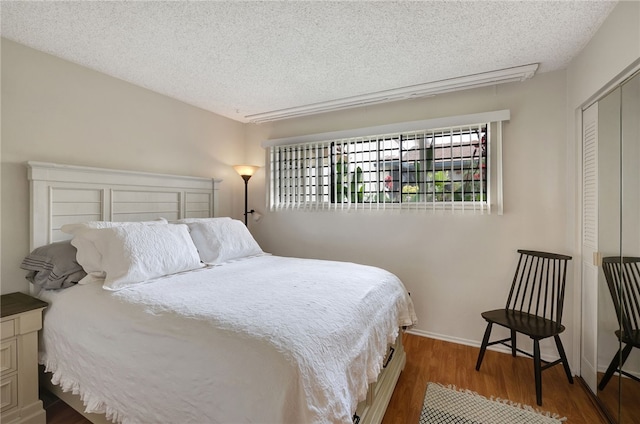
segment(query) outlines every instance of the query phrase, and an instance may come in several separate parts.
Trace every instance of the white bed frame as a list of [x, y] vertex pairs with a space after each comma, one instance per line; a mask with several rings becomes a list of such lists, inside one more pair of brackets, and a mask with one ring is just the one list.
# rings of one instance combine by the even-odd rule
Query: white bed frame
[[[62, 224], [96, 220], [105, 221], [144, 221], [162, 217], [171, 220], [188, 218], [217, 216], [218, 209], [216, 191], [221, 180], [193, 177], [96, 168], [29, 161], [27, 165], [30, 184], [30, 249], [53, 242], [67, 239], [71, 237], [59, 230]], [[375, 383], [371, 384], [366, 399], [359, 404], [354, 419], [361, 424], [377, 424], [381, 423], [398, 379], [406, 363], [406, 356], [400, 335], [394, 346], [393, 356]], [[85, 413], [83, 404], [78, 395], [63, 392], [59, 387], [52, 384], [47, 376], [43, 375], [41, 383], [66, 403], [96, 424], [109, 423], [104, 415]]]
[[61, 232], [60, 227], [67, 223], [71, 223], [96, 220], [105, 221], [143, 221], [163, 217], [169, 220], [197, 217], [209, 217], [216, 216], [217, 206], [215, 193], [222, 180], [194, 177], [116, 170], [38, 162], [27, 162], [30, 192], [30, 245], [31, 249], [53, 242], [68, 239], [68, 235]]

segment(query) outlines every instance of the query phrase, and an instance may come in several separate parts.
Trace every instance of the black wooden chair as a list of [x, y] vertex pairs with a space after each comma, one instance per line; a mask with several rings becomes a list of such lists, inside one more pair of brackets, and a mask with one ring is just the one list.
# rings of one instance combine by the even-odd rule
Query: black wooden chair
[[640, 257], [605, 257], [602, 264], [604, 274], [615, 308], [616, 314], [620, 321], [620, 329], [614, 332], [620, 342], [620, 348], [612, 360], [598, 386], [598, 390], [603, 390], [615, 372], [640, 382], [639, 378], [621, 369], [633, 348], [640, 348], [640, 271], [639, 267]]
[[[562, 363], [569, 382], [573, 385], [573, 380], [564, 349], [559, 336], [566, 328], [561, 324], [564, 300], [567, 266], [570, 256], [545, 252], [518, 250], [520, 255], [510, 291], [507, 300], [505, 308], [485, 312], [481, 315], [488, 322], [475, 369], [479, 372], [487, 346], [502, 344], [510, 348], [513, 356], [518, 352], [533, 358], [537, 405], [542, 405], [542, 395], [541, 372], [555, 365]], [[554, 338], [560, 358], [552, 363], [541, 360], [539, 341], [550, 337]], [[516, 333], [525, 334], [533, 340], [533, 355], [516, 347]], [[510, 329], [510, 338], [489, 342], [493, 324]]]

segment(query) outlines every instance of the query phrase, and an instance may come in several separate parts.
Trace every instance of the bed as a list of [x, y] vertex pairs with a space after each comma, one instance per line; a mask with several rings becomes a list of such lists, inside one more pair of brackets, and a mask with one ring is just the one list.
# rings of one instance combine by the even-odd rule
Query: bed
[[[78, 284], [51, 283], [67, 287], [58, 289], [34, 284], [32, 293], [50, 304], [44, 314], [40, 358], [55, 393], [96, 422], [103, 420], [127, 423], [195, 423], [252, 422], [267, 423], [380, 422], [406, 359], [399, 335], [401, 327], [414, 325], [416, 318], [408, 293], [397, 276], [378, 268], [344, 262], [279, 257], [263, 252], [240, 221], [217, 217], [217, 180], [28, 162], [31, 191], [31, 243], [34, 250], [73, 243], [85, 274]], [[91, 267], [89, 252], [83, 245], [88, 239], [99, 252], [99, 266]]]

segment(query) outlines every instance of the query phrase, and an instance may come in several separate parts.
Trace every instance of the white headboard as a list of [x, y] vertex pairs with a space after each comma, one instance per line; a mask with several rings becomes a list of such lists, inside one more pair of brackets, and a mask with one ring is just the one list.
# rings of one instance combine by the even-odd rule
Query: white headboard
[[60, 228], [63, 224], [89, 221], [142, 221], [163, 217], [169, 220], [198, 217], [216, 217], [217, 207], [215, 193], [220, 180], [206, 178], [84, 167], [31, 161], [27, 162], [30, 185], [30, 249], [53, 242], [70, 238], [70, 236], [61, 232]]

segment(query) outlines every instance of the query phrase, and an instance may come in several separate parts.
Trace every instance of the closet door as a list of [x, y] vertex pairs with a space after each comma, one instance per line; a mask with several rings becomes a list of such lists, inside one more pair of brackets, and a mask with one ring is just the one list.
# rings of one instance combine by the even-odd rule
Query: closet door
[[[601, 256], [640, 256], [640, 74], [636, 74], [598, 101], [597, 161], [598, 173], [598, 208], [597, 215], [598, 229], [597, 246]], [[640, 376], [640, 349], [634, 349], [622, 368], [628, 374], [621, 377], [617, 374], [602, 389], [597, 391], [598, 398], [611, 421], [623, 424], [635, 422], [640, 414], [640, 384], [626, 375]], [[598, 292], [597, 315], [598, 319], [597, 358], [598, 382], [602, 379], [603, 373], [619, 351], [621, 345], [616, 333], [620, 328], [620, 318], [616, 313], [613, 300], [601, 270], [598, 275]]]
[[581, 362], [580, 372], [582, 377], [593, 392], [597, 394], [597, 350], [598, 270], [597, 263], [598, 241], [598, 105], [597, 102], [582, 112], [583, 127], [582, 136], [583, 140], [582, 217], [582, 255], [581, 259], [582, 277], [582, 297]]
[[[622, 84], [621, 97], [621, 153], [620, 157], [622, 165], [621, 176], [621, 238], [620, 243], [622, 256], [640, 257], [640, 72], [627, 81]], [[626, 376], [619, 379], [619, 424], [640, 423], [640, 382]], [[623, 366], [623, 371], [640, 379], [640, 348], [634, 347]], [[631, 302], [631, 296], [626, 300]]]
[[617, 372], [601, 390], [597, 387], [612, 360], [619, 356], [621, 345], [618, 335], [621, 327], [620, 318], [616, 312], [613, 299], [601, 268], [601, 257], [616, 256], [640, 257], [640, 71], [636, 73], [612, 88], [593, 105], [583, 111], [582, 241], [581, 269], [582, 273], [582, 313], [580, 375], [594, 393], [610, 421], [618, 424], [639, 423], [640, 411], [640, 349], [635, 347], [622, 368], [622, 377]]
[[[601, 257], [620, 256], [621, 224], [620, 220], [621, 210], [621, 90], [619, 86], [598, 101], [598, 250]], [[593, 311], [598, 320], [597, 357], [598, 383], [602, 379], [604, 372], [620, 347], [615, 333], [620, 327], [611, 296], [602, 270], [597, 269], [598, 292], [597, 309]], [[597, 395], [609, 417], [615, 422], [619, 422], [619, 397], [616, 383], [611, 383], [603, 390], [597, 390]]]

